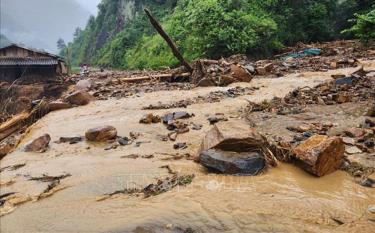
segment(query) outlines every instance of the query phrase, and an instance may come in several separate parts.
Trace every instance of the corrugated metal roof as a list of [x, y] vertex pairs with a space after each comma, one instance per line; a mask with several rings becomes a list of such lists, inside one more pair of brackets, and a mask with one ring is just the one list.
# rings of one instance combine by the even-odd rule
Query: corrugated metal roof
[[0, 66], [16, 66], [14, 65], [27, 66], [33, 65], [40, 66], [47, 66], [56, 65], [58, 64], [58, 60], [57, 59], [49, 58], [14, 58], [6, 57], [4, 58], [0, 58]]
[[49, 53], [45, 51], [40, 50], [26, 47], [25, 46], [13, 43], [14, 44], [7, 45], [9, 46], [1, 47], [0, 50], [7, 49], [11, 47], [16, 47], [20, 48], [34, 52], [48, 56], [56, 58], [63, 60], [65, 59], [57, 55]]

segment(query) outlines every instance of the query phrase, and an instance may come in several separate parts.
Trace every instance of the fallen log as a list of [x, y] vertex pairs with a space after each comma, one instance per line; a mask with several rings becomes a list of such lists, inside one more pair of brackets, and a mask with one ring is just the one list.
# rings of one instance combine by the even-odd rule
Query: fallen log
[[190, 72], [194, 71], [193, 70], [193, 69], [188, 62], [184, 59], [182, 55], [172, 40], [164, 30], [157, 20], [153, 17], [151, 13], [148, 9], [144, 9], [144, 10], [150, 21], [150, 22], [157, 31], [163, 38], [167, 43], [170, 48], [171, 48], [174, 55], [186, 69]]
[[176, 75], [174, 74], [161, 74], [155, 75], [141, 76], [129, 78], [125, 78], [119, 79], [122, 81], [120, 82], [134, 83], [151, 80], [157, 79], [159, 81], [167, 81], [175, 77], [188, 77], [192, 74], [188, 73], [184, 73]]
[[48, 107], [45, 101], [41, 101], [30, 113], [23, 113], [16, 116], [4, 123], [0, 125], [0, 142], [8, 137], [14, 133], [22, 129], [31, 125], [39, 119], [48, 113], [49, 111]]

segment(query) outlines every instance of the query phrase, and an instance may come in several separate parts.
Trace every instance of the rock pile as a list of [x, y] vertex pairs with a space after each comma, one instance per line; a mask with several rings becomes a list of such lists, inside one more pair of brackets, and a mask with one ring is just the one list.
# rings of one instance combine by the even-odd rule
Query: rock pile
[[260, 104], [250, 103], [249, 108], [249, 112], [263, 111], [274, 112], [280, 115], [293, 114], [297, 114], [303, 112], [305, 107], [308, 105], [316, 104], [321, 105], [327, 105], [342, 104], [348, 102], [357, 102], [375, 99], [375, 78], [367, 76], [363, 70], [358, 71], [360, 72], [355, 73], [348, 77], [339, 78], [330, 82], [323, 83], [315, 88], [311, 88], [307, 87], [303, 88], [299, 88], [289, 93], [283, 98], [275, 98], [270, 101], [266, 101]]

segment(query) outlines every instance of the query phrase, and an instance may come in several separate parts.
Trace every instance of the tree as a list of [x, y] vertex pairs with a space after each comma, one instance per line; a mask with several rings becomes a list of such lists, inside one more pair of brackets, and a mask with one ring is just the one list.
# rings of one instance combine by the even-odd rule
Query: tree
[[61, 38], [59, 38], [57, 42], [57, 47], [60, 51], [66, 48], [66, 44], [64, 40]]
[[350, 33], [354, 34], [355, 37], [359, 39], [365, 44], [367, 44], [372, 41], [375, 41], [375, 9], [373, 9], [373, 10], [366, 14], [355, 14], [356, 20], [352, 20], [356, 23], [349, 29], [344, 31], [343, 33]]
[[83, 30], [79, 27], [78, 26], [75, 30], [74, 35], [73, 33], [74, 39], [75, 40], [81, 36], [83, 32]]

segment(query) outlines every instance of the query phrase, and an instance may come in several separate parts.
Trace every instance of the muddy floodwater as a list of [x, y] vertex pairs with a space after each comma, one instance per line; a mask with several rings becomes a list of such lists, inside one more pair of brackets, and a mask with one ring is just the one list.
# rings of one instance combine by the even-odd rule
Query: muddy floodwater
[[[228, 176], [209, 173], [201, 166], [192, 160], [200, 145], [203, 136], [211, 127], [207, 122], [207, 117], [220, 112], [230, 119], [240, 118], [241, 109], [246, 107], [248, 100], [258, 102], [278, 96], [282, 97], [294, 88], [308, 86], [313, 87], [330, 79], [330, 73], [310, 73], [292, 75], [279, 79], [257, 79], [249, 84], [241, 83], [226, 87], [199, 88], [187, 91], [161, 91], [118, 100], [96, 101], [86, 106], [51, 113], [36, 123], [27, 134], [18, 149], [1, 160], [1, 167], [24, 164], [21, 168], [14, 170], [6, 170], [1, 173], [1, 193], [17, 192], [23, 203], [3, 210], [0, 219], [0, 232], [7, 232], [190, 232], [375, 232], [375, 217], [368, 212], [368, 207], [375, 204], [375, 190], [357, 185], [347, 173], [339, 171], [322, 178], [316, 178], [292, 165], [284, 164], [272, 169], [257, 177], [246, 177]], [[179, 135], [176, 142], [187, 142], [188, 148], [184, 150], [173, 150], [173, 142], [160, 140], [162, 136], [169, 134], [164, 124], [141, 125], [138, 120], [146, 113], [162, 114], [179, 110], [196, 114], [193, 118], [183, 120], [187, 123], [201, 124], [204, 128]], [[83, 136], [87, 129], [104, 125], [111, 125], [116, 127], [120, 136], [129, 136], [130, 132], [136, 132], [142, 134], [137, 140], [139, 146], [131, 145], [105, 151], [107, 144], [94, 144], [84, 141], [73, 145], [53, 143], [61, 137]], [[195, 174], [195, 178], [190, 185], [178, 187], [163, 194], [147, 198], [142, 196], [121, 194], [106, 198], [101, 198], [106, 194], [127, 188], [142, 188], [158, 179], [170, 176], [167, 169], [161, 167], [166, 165], [182, 174]], [[141, 110], [151, 104], [170, 103], [188, 98], [208, 95], [211, 91], [226, 90], [235, 86], [260, 88], [252, 94], [233, 98], [227, 98], [217, 103], [202, 103], [190, 105], [185, 109], [151, 110]], [[48, 184], [36, 181], [31, 181], [26, 177], [36, 177], [45, 174], [56, 176], [67, 174], [72, 175], [60, 181], [61, 189], [48, 197], [36, 200]], [[51, 134], [52, 139], [49, 150], [43, 154], [25, 153], [21, 148], [29, 141], [45, 133]], [[351, 72], [350, 68], [334, 72]]]

